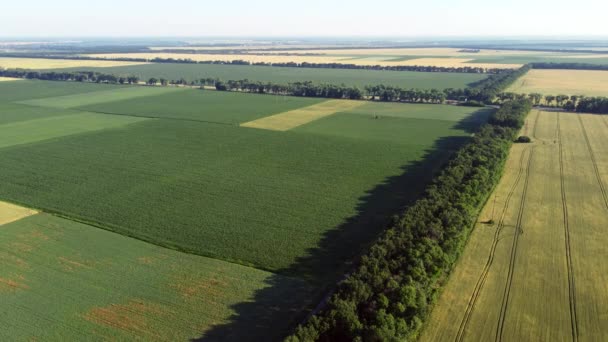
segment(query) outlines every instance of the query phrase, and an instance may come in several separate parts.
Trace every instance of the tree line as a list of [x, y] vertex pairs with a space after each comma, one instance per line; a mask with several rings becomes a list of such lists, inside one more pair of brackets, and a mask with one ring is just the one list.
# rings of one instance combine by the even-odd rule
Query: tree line
[[121, 84], [139, 84], [139, 77], [135, 76], [118, 76], [111, 74], [106, 74], [98, 72], [88, 71], [79, 71], [59, 72], [51, 71], [47, 72], [24, 69], [4, 69], [0, 68], [0, 76], [5, 77], [46, 80], [49, 81], [64, 81], [85, 82], [98, 83]]
[[474, 136], [471, 142], [462, 147], [427, 189], [424, 195], [396, 219], [395, 223], [376, 241], [361, 259], [353, 273], [340, 283], [323, 310], [296, 329], [286, 341], [385, 341], [412, 340], [417, 337], [443, 280], [452, 268], [465, 243], [476, 221], [481, 208], [498, 182], [511, 145], [531, 108], [531, 102], [527, 99], [506, 102]]
[[[393, 102], [430, 103], [443, 103], [448, 100], [476, 106], [481, 103], [491, 103], [496, 96], [495, 92], [505, 88], [518, 77], [522, 70], [508, 70], [500, 74], [493, 75], [486, 79], [478, 82], [473, 87], [462, 89], [419, 89], [380, 85], [366, 86], [362, 89], [355, 86], [328, 84], [318, 84], [310, 81], [282, 84], [246, 80], [232, 80], [224, 81], [217, 78], [202, 78], [198, 80], [189, 82], [184, 79], [170, 80], [163, 78], [150, 77], [145, 83], [150, 86], [160, 85], [165, 86], [169, 85], [210, 86], [219, 91], [234, 91], [267, 94], [344, 99]], [[119, 84], [137, 84], [141, 80], [136, 76], [119, 76], [89, 71], [52, 71], [48, 72], [19, 69], [5, 69], [0, 71], [0, 75], [7, 77], [48, 80], [88, 82]]]
[[603, 70], [608, 71], [608, 65], [595, 64], [585, 63], [575, 63], [577, 62], [569, 63], [553, 63], [545, 62], [543, 63], [530, 63], [531, 67], [535, 69], [555, 69], [578, 70]]

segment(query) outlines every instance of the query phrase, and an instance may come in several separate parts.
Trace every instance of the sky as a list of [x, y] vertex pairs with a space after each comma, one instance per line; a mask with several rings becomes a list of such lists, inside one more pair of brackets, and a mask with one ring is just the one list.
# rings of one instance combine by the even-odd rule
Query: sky
[[408, 37], [445, 36], [608, 36], [608, 25], [604, 16], [608, 11], [608, 1], [602, 0], [419, 0], [414, 1], [402, 0], [305, 0], [301, 1], [277, 0], [230, 0], [226, 1], [186, 0], [161, 1], [157, 0], [105, 0], [97, 1], [75, 0], [4, 0], [0, 13], [0, 37], [140, 37], [259, 36], [266, 37], [293, 36]]

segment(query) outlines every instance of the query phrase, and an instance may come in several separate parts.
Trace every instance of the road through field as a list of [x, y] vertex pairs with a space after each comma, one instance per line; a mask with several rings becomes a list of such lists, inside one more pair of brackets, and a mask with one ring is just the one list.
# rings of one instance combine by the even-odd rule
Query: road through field
[[605, 246], [608, 240], [603, 228], [608, 226], [608, 200], [605, 190], [608, 184], [608, 121], [602, 116], [541, 112], [530, 113], [522, 133], [532, 136], [533, 144], [517, 144], [513, 146], [501, 182], [486, 206], [461, 258], [439, 298], [421, 338], [425, 341], [598, 341], [608, 339], [608, 267]]

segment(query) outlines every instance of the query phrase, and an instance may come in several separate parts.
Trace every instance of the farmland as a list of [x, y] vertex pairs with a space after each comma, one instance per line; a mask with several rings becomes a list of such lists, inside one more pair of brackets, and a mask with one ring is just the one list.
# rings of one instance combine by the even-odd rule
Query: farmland
[[608, 305], [606, 250], [602, 247], [608, 242], [604, 231], [608, 223], [608, 200], [605, 189], [608, 176], [605, 131], [608, 127], [606, 118], [598, 115], [546, 112], [536, 112], [531, 114], [522, 134], [530, 135], [535, 141], [531, 144], [518, 144], [512, 148], [501, 183], [486, 205], [460, 260], [439, 299], [422, 337], [422, 341], [563, 340], [600, 341], [608, 337], [605, 321]]
[[150, 63], [142, 65], [109, 67], [105, 68], [84, 68], [56, 69], [60, 70], [91, 70], [123, 76], [134, 75], [144, 80], [151, 78], [184, 79], [190, 82], [205, 78], [217, 78], [225, 80], [235, 80], [246, 79], [284, 84], [300, 81], [311, 81], [317, 83], [345, 84], [351, 86], [360, 86], [382, 84], [410, 88], [429, 89], [462, 88], [471, 83], [484, 79], [488, 75], [478, 74], [448, 73], [439, 73], [396, 71], [300, 68], [286, 67], [245, 66], [241, 65], [185, 64]]
[[601, 96], [608, 96], [608, 71], [578, 70], [561, 70], [541, 69], [539, 70], [531, 70], [508, 89], [508, 91], [520, 93], [537, 93], [549, 95], [557, 95], [561, 94], [570, 95]]
[[278, 338], [275, 334], [281, 332], [270, 328], [275, 324], [281, 326], [289, 325], [309, 294], [311, 288], [302, 281], [279, 276], [266, 272], [217, 260], [185, 254], [155, 246], [79, 223], [46, 214], [38, 214], [3, 226], [0, 238], [0, 321], [3, 327], [0, 331], [0, 339], [5, 340], [188, 340], [206, 336], [213, 325], [227, 324], [235, 313], [234, 306], [249, 299], [272, 283], [274, 296], [271, 301], [252, 304], [251, 311], [241, 314], [241, 319], [249, 328], [222, 336], [226, 340]]
[[52, 59], [36, 58], [22, 58], [0, 57], [0, 67], [7, 68], [36, 69], [68, 68], [75, 67], [107, 67], [146, 64], [142, 62], [118, 61], [87, 60]]
[[[92, 334], [103, 339], [190, 339], [203, 336], [233, 339], [279, 339], [313, 306], [331, 284], [341, 277], [364, 247], [380, 233], [392, 214], [416, 198], [431, 178], [460, 145], [467, 141], [473, 129], [491, 113], [491, 109], [436, 105], [383, 103], [247, 94], [172, 87], [119, 86], [26, 80], [0, 83], [0, 200], [29, 208], [17, 213], [14, 205], [0, 206], [0, 214], [6, 216], [0, 247], [0, 300], [7, 305], [0, 309], [0, 323], [9, 327], [0, 333], [3, 338], [77, 339]], [[290, 124], [280, 130], [246, 127], [246, 123], [272, 117], [284, 119]]]
[[377, 48], [355, 49], [341, 49], [321, 48], [308, 50], [304, 49], [294, 50], [285, 49], [279, 50], [248, 49], [240, 50], [235, 47], [231, 54], [223, 54], [198, 52], [194, 53], [167, 52], [157, 51], [145, 53], [113, 54], [95, 54], [90, 56], [105, 58], [141, 58], [146, 59], [161, 58], [190, 59], [198, 61], [207, 61], [216, 60], [225, 61], [242, 60], [251, 62], [280, 63], [292, 62], [299, 63], [337, 63], [363, 65], [403, 66], [469, 67], [494, 68], [517, 68], [524, 64], [535, 62], [580, 62], [596, 64], [608, 64], [608, 54], [599, 53], [502, 50], [482, 49], [478, 52], [471, 52], [456, 48]]
[[454, 58], [454, 59], [430, 56], [426, 58], [420, 57], [403, 56], [373, 56], [374, 51], [370, 49], [369, 53], [373, 55], [367, 57], [346, 55], [292, 55], [258, 54], [193, 54], [171, 53], [153, 52], [155, 53], [126, 53], [98, 54], [86, 55], [94, 57], [110, 59], [121, 58], [141, 58], [149, 60], [157, 58], [191, 59], [197, 61], [212, 61], [216, 60], [223, 61], [243, 60], [252, 63], [287, 63], [291, 62], [300, 63], [344, 63], [360, 65], [372, 65], [395, 66], [406, 65], [460, 67], [473, 66], [487, 68], [516, 68], [522, 65], [513, 64], [493, 63], [478, 63], [472, 66], [469, 62], [475, 60], [472, 58]]

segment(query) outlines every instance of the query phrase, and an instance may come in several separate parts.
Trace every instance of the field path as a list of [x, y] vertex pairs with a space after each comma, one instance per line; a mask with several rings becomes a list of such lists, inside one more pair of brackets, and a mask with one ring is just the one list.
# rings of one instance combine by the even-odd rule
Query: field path
[[282, 131], [286, 131], [333, 114], [343, 111], [347, 111], [364, 105], [365, 101], [339, 100], [329, 100], [321, 103], [273, 115], [252, 121], [241, 124], [240, 126], [245, 127], [271, 130]]
[[568, 210], [566, 189], [565, 184], [563, 154], [563, 144], [561, 134], [560, 116], [558, 112], [557, 117], [557, 137], [559, 149], [560, 175], [560, 187], [562, 200], [563, 216], [565, 235], [565, 243], [568, 272], [569, 301], [571, 322], [572, 336], [573, 341], [578, 341], [578, 324], [576, 312], [576, 301], [575, 280], [573, 268], [570, 232]]

